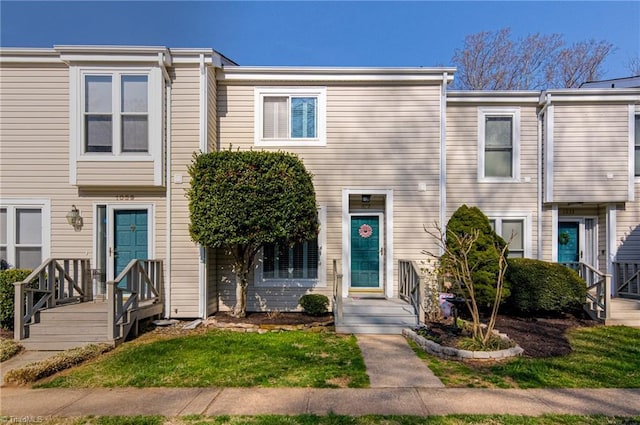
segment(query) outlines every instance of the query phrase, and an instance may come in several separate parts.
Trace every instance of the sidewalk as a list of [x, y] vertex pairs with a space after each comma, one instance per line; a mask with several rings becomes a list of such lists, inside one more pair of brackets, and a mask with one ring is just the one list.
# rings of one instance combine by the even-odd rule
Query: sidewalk
[[325, 415], [330, 413], [350, 415], [379, 414], [384, 415], [508, 414], [534, 416], [545, 414], [600, 414], [610, 416], [640, 416], [640, 389], [590, 389], [568, 390], [537, 389], [533, 390], [401, 388], [383, 389], [235, 388], [196, 388], [44, 389], [2, 388], [0, 412], [4, 416], [31, 417], [103, 415], [116, 416], [149, 415], [176, 416], [195, 414], [212, 415], [241, 415], [274, 414], [286, 415], [307, 414]]
[[[504, 414], [535, 416], [543, 414], [600, 414], [610, 416], [640, 416], [640, 389], [544, 389], [522, 390], [447, 388], [411, 350], [402, 336], [370, 335], [358, 335], [358, 341], [370, 378], [371, 388], [363, 389], [265, 388], [195, 388], [35, 389], [4, 387], [0, 389], [0, 416], [29, 417], [104, 415], [114, 416], [149, 415], [176, 416], [195, 414], [212, 415], [300, 414], [393, 415]], [[16, 367], [34, 355], [27, 352], [11, 366]], [[2, 364], [3, 374], [10, 364], [6, 362]]]

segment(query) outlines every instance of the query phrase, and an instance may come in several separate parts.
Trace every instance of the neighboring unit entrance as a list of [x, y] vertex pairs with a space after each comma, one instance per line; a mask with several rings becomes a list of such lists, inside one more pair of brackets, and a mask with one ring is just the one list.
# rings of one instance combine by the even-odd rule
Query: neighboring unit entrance
[[580, 260], [579, 222], [575, 221], [568, 222], [558, 222], [558, 263], [570, 263], [579, 262]]
[[351, 251], [350, 264], [351, 273], [350, 276], [350, 286], [352, 290], [382, 290], [383, 273], [382, 250], [382, 246], [381, 242], [383, 241], [381, 221], [382, 214], [376, 215], [351, 215], [350, 238], [350, 247]]
[[133, 259], [148, 259], [148, 215], [147, 210], [119, 210], [114, 210], [114, 277], [117, 277], [120, 272], [125, 269], [129, 262]]

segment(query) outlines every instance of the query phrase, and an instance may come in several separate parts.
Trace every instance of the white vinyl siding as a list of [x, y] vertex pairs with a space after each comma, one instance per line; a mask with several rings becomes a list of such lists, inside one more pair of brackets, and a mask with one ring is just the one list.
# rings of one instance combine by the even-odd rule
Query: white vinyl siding
[[518, 181], [520, 173], [520, 108], [485, 108], [478, 108], [478, 180], [483, 181]]
[[254, 104], [255, 115], [254, 120], [255, 144], [265, 146], [324, 146], [326, 142], [326, 89], [322, 87], [303, 88], [299, 87], [287, 88], [256, 88], [254, 92]]

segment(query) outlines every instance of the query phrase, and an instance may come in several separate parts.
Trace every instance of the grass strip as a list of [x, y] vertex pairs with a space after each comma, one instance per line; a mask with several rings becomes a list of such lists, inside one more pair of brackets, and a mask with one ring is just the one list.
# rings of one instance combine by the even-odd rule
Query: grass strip
[[40, 387], [279, 387], [358, 388], [367, 387], [369, 383], [363, 359], [354, 337], [331, 334], [294, 331], [286, 332], [271, 332], [263, 334], [213, 330], [201, 334], [162, 339], [153, 341], [126, 343], [102, 358], [62, 374]]

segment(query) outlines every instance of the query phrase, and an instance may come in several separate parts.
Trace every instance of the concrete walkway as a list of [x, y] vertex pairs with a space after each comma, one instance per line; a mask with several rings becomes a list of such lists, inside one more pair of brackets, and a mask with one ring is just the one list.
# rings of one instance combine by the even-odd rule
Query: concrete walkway
[[409, 346], [405, 338], [400, 335], [366, 335], [362, 334], [357, 336], [357, 341], [363, 356], [370, 381], [371, 388], [399, 388], [406, 387], [429, 388], [440, 388], [444, 386], [440, 379], [436, 377], [424, 362], [420, 360]]

